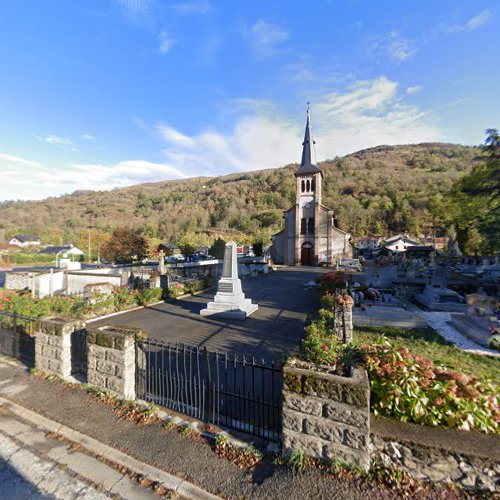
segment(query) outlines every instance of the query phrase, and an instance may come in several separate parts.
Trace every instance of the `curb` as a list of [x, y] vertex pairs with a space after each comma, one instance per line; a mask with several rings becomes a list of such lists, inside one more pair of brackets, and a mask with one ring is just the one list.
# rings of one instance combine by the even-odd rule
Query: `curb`
[[142, 462], [116, 449], [102, 443], [93, 438], [34, 412], [0, 396], [0, 404], [4, 406], [17, 416], [45, 431], [56, 433], [71, 441], [80, 445], [93, 454], [115, 464], [126, 468], [137, 474], [145, 476], [164, 485], [168, 489], [183, 497], [194, 500], [216, 500], [220, 498], [187, 481]]

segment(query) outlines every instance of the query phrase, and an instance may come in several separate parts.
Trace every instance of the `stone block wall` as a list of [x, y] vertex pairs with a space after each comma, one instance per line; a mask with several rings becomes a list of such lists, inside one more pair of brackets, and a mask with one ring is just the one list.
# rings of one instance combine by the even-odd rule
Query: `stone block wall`
[[327, 461], [339, 460], [346, 463], [368, 469], [370, 460], [369, 446], [370, 442], [369, 383], [366, 370], [354, 368], [352, 377], [344, 377], [297, 367], [290, 364], [284, 367], [283, 412], [283, 429], [282, 448], [285, 456], [290, 456], [294, 449], [301, 448], [308, 456]]
[[111, 327], [104, 327], [96, 330], [89, 331], [87, 336], [88, 354], [88, 365], [87, 378], [89, 384], [114, 392], [121, 399], [134, 400], [136, 396], [135, 391], [135, 337], [133, 332]]
[[71, 355], [71, 337], [73, 333], [86, 327], [84, 321], [67, 321], [60, 319], [48, 319], [37, 321], [35, 340], [35, 367], [41, 369], [46, 372], [56, 374], [64, 378], [70, 377], [72, 372]]
[[406, 423], [391, 419], [372, 416], [371, 435], [371, 452], [372, 458], [385, 464], [405, 470], [412, 476], [438, 482], [450, 482], [466, 489], [482, 490], [492, 492], [500, 492], [500, 436], [482, 434], [478, 432], [439, 428]]
[[343, 342], [344, 337], [343, 324], [343, 320], [345, 323], [345, 337], [346, 343], [350, 343], [352, 341], [353, 333], [353, 327], [352, 304], [347, 304], [342, 307], [337, 307], [334, 312], [337, 326], [337, 337], [340, 342]]

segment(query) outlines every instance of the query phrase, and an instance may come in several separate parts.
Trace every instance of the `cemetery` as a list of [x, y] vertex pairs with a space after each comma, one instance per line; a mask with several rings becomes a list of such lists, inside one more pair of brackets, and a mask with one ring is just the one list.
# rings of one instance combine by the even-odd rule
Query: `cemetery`
[[491, 492], [500, 489], [499, 422], [500, 353], [495, 350], [498, 327], [498, 260], [488, 259], [461, 264], [403, 235], [387, 239], [385, 257], [353, 258], [349, 234], [338, 227], [334, 213], [321, 204], [322, 173], [311, 156], [312, 139], [308, 112], [301, 165], [296, 172], [296, 206], [285, 213], [286, 229], [273, 237], [272, 260], [260, 257], [239, 258], [237, 242], [224, 243], [223, 259], [166, 257], [164, 250], [174, 251], [172, 245], [160, 245], [156, 262], [86, 267], [67, 259], [54, 268], [14, 270], [6, 273], [6, 289], [0, 293], [0, 352], [39, 372], [89, 387], [114, 399], [159, 406], [168, 418], [187, 418], [220, 431], [232, 433], [292, 462], [298, 454], [318, 464], [333, 463], [368, 474], [379, 464], [402, 471], [418, 479], [452, 483], [467, 490]]

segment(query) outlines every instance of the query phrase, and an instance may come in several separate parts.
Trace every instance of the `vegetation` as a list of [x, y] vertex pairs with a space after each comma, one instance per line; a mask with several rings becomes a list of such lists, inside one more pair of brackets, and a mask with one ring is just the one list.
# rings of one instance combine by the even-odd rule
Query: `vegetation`
[[306, 333], [302, 343], [302, 359], [339, 374], [345, 373], [352, 364], [363, 363], [369, 374], [371, 393], [371, 409], [375, 414], [398, 418], [403, 421], [468, 430], [476, 430], [486, 433], [500, 433], [500, 377], [497, 359], [474, 356], [446, 343], [437, 333], [431, 330], [419, 330], [407, 331], [393, 328], [373, 329], [363, 329], [355, 332], [354, 343], [345, 345], [339, 342], [335, 328], [335, 309], [353, 301], [348, 295], [334, 295], [339, 278], [330, 274], [323, 277], [320, 284], [323, 291], [322, 306], [316, 319], [305, 329]]
[[144, 237], [140, 235], [139, 231], [125, 228], [119, 228], [114, 230], [112, 235], [102, 250], [102, 256], [106, 259], [115, 262], [126, 263], [130, 263], [143, 260], [148, 254], [148, 243]]
[[[13, 201], [0, 203], [0, 232], [6, 237], [25, 232], [38, 234], [49, 245], [68, 241], [87, 249], [89, 225], [92, 251], [95, 259], [99, 249], [111, 250], [117, 240], [111, 235], [116, 228], [127, 227], [134, 229], [150, 241], [209, 246], [218, 238], [225, 240], [234, 239], [240, 243], [249, 245], [256, 241], [270, 242], [270, 235], [283, 228], [282, 212], [295, 203], [295, 180], [293, 173], [297, 165], [281, 168], [210, 178], [201, 178], [144, 184], [111, 191], [78, 191], [66, 196], [38, 201]], [[401, 146], [380, 146], [321, 163], [324, 174], [323, 203], [335, 210], [341, 228], [347, 229], [357, 236], [380, 234], [390, 231], [431, 232], [434, 226], [438, 234], [445, 231], [451, 223], [441, 217], [442, 195], [474, 167], [484, 163], [479, 148], [447, 144], [421, 144]]]
[[0, 311], [6, 311], [32, 318], [38, 318], [54, 316], [70, 319], [81, 319], [94, 317], [109, 313], [128, 309], [137, 306], [160, 301], [164, 297], [162, 288], [138, 290], [133, 290], [123, 287], [116, 287], [111, 295], [95, 293], [88, 297], [79, 297], [57, 296], [40, 298], [34, 297], [27, 291], [0, 290]]
[[430, 359], [435, 365], [444, 367], [450, 370], [459, 371], [469, 375], [474, 375], [483, 381], [491, 381], [500, 386], [500, 361], [496, 358], [466, 352], [447, 342], [436, 332], [431, 329], [414, 329], [410, 330], [398, 328], [384, 327], [356, 327], [354, 332], [353, 345], [358, 346], [379, 343], [384, 336], [396, 349], [407, 347], [415, 355], [419, 355]]
[[447, 200], [448, 205], [447, 210], [449, 221], [455, 225], [459, 244], [466, 254], [496, 254], [500, 252], [500, 136], [497, 130], [489, 128], [483, 151], [484, 161], [474, 166], [470, 173], [459, 179], [455, 184]]

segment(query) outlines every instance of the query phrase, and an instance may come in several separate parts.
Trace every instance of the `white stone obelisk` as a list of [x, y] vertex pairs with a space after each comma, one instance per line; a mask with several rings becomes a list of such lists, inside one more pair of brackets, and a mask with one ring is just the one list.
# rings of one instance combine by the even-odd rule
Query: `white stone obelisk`
[[233, 240], [226, 244], [225, 249], [222, 276], [218, 284], [218, 290], [212, 302], [208, 303], [206, 308], [200, 311], [201, 316], [207, 316], [216, 315], [220, 317], [225, 317], [237, 319], [244, 319], [258, 309], [258, 305], [252, 303], [250, 299], [245, 298], [245, 294], [242, 292], [241, 281], [238, 277], [237, 250], [237, 245]]

